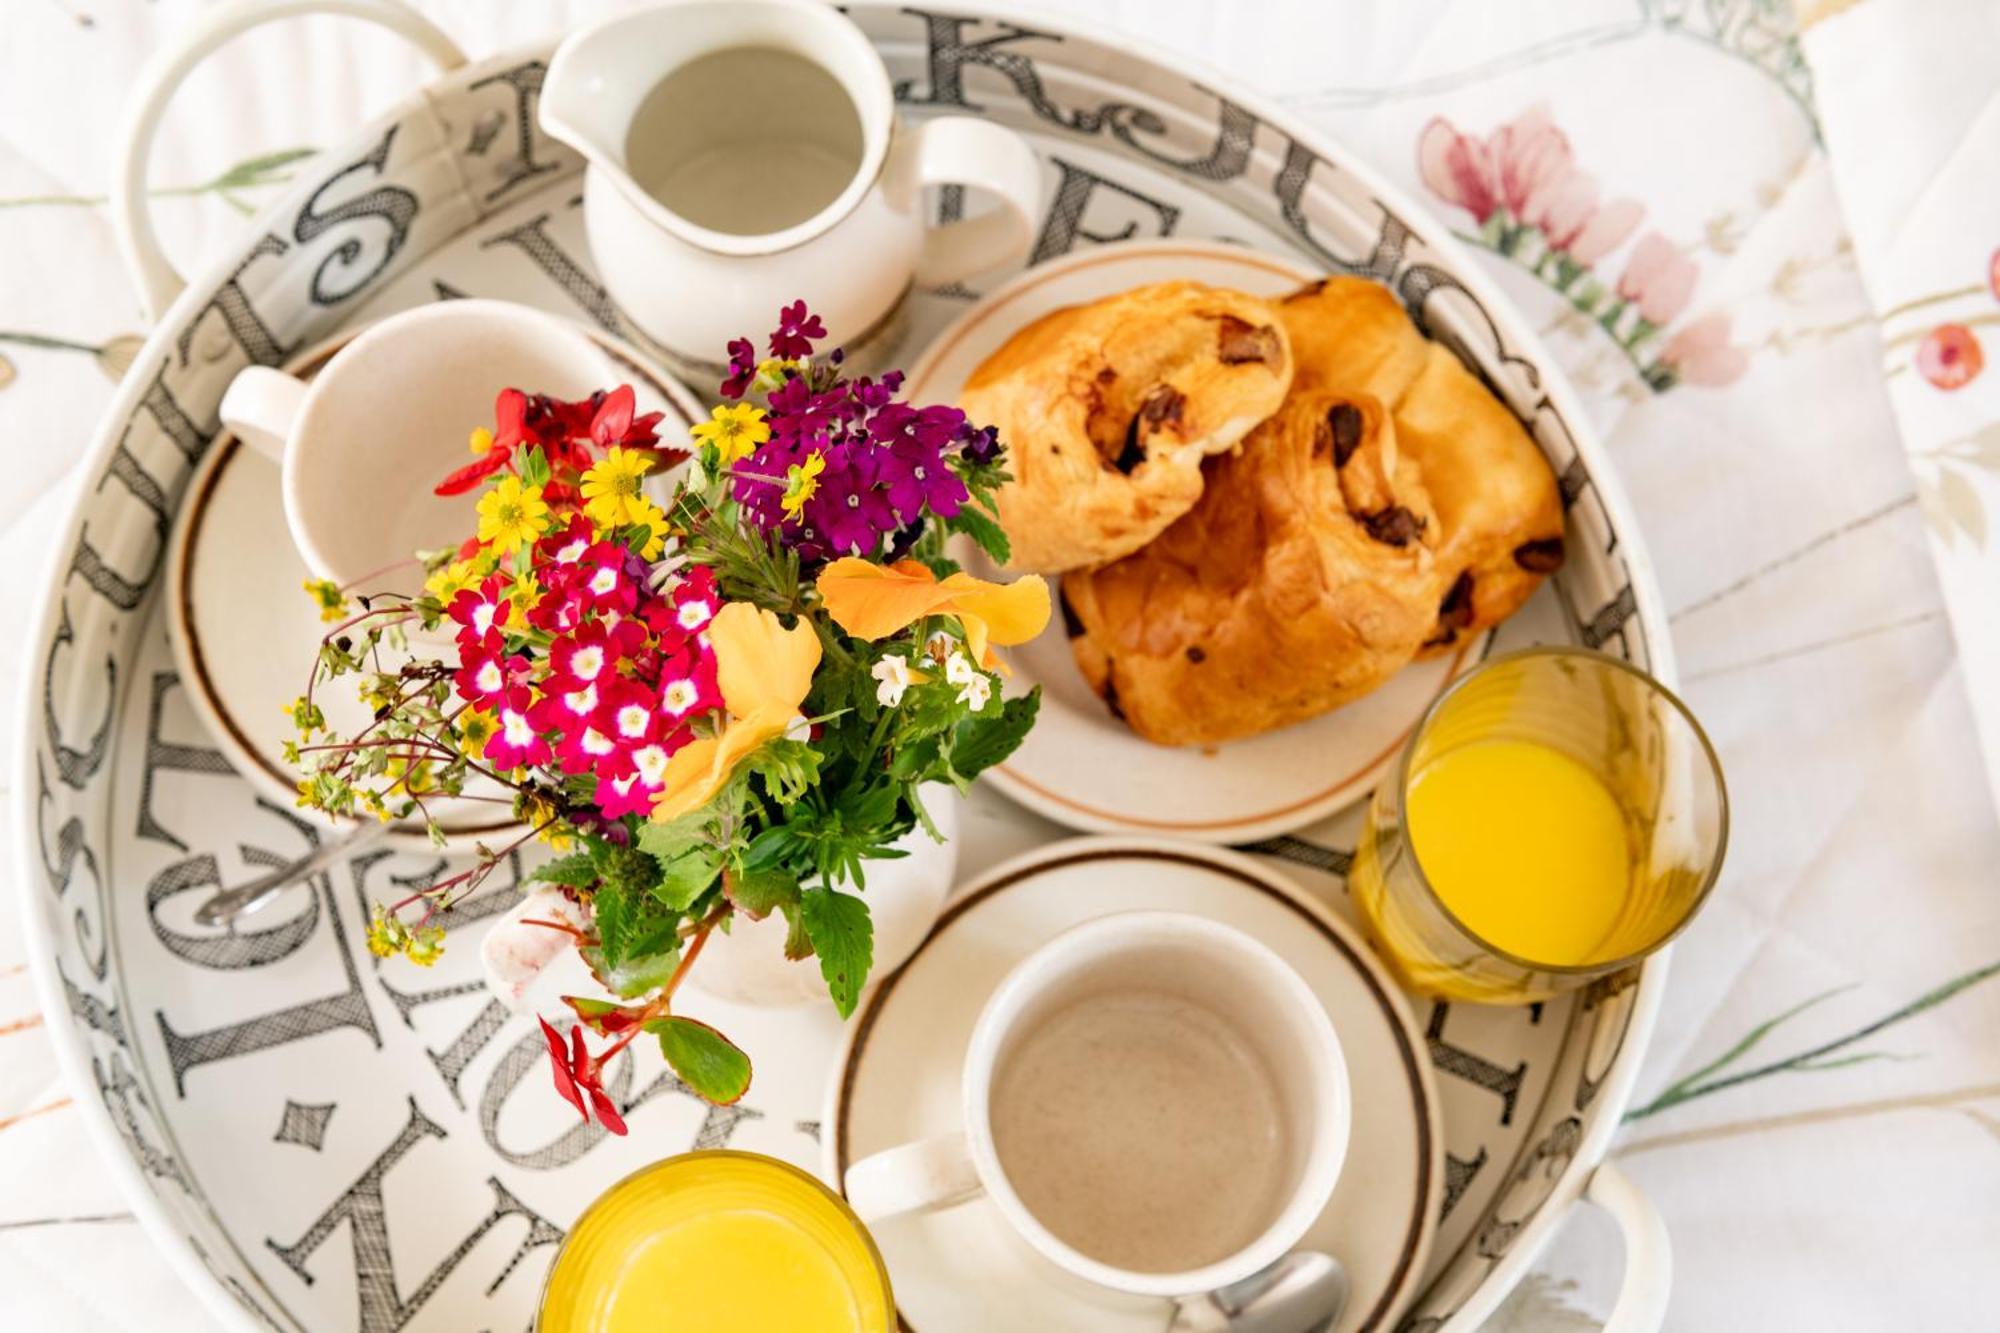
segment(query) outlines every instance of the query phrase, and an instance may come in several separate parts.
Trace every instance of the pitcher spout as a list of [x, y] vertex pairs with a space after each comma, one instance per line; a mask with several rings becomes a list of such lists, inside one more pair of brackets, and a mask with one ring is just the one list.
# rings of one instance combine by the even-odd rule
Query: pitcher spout
[[627, 175], [626, 138], [639, 105], [659, 76], [657, 52], [661, 47], [660, 34], [676, 21], [678, 6], [670, 5], [618, 14], [579, 30], [563, 41], [548, 66], [540, 92], [538, 118], [544, 133], [581, 153], [594, 166], [621, 176]]

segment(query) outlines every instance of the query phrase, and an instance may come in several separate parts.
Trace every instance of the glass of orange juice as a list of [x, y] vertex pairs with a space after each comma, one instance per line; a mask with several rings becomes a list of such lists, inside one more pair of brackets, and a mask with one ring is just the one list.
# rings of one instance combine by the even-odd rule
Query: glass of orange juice
[[1533, 1002], [1625, 968], [1665, 944], [1689, 921], [1718, 876], [1727, 839], [1728, 811], [1723, 775], [1709, 740], [1684, 704], [1648, 674], [1616, 658], [1576, 648], [1534, 648], [1495, 658], [1461, 678], [1435, 700], [1412, 733], [1396, 767], [1376, 790], [1350, 873], [1350, 892], [1387, 961], [1410, 989], [1445, 998], [1492, 1003]]
[[889, 1333], [896, 1321], [888, 1271], [869, 1234], [844, 1201], [803, 1170], [773, 1158], [734, 1150], [704, 1150], [669, 1158], [629, 1175], [591, 1205], [570, 1230], [552, 1266], [542, 1297], [536, 1333]]

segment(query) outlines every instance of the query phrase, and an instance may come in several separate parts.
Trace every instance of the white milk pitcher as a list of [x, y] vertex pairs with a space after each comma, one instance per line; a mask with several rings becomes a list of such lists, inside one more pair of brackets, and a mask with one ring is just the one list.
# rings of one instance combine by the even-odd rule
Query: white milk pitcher
[[[609, 293], [627, 317], [691, 371], [721, 372], [730, 338], [762, 335], [788, 303], [802, 298], [825, 323], [828, 343], [866, 362], [870, 346], [880, 347], [911, 284], [942, 284], [1026, 258], [1039, 209], [1040, 165], [1022, 137], [987, 121], [961, 116], [902, 123], [883, 61], [858, 27], [821, 0], [684, 0], [607, 18], [568, 37], [552, 59], [540, 95], [540, 125], [588, 158], [584, 211], [591, 250]], [[987, 195], [990, 206], [958, 222], [926, 227], [924, 186], [967, 185]]]

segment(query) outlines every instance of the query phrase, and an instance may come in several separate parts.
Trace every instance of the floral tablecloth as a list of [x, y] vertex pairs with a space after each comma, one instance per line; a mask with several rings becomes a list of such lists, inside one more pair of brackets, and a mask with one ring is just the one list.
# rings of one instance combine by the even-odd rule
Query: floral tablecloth
[[[1817, 0], [1797, 18], [1778, 0], [1514, 0], [1329, 6], [1308, 1], [1089, 0], [1065, 8], [1208, 60], [1352, 144], [1453, 223], [1535, 321], [1586, 397], [1642, 518], [1672, 615], [1683, 686], [1726, 758], [1736, 822], [1724, 884], [1677, 952], [1668, 1003], [1618, 1155], [1667, 1216], [1676, 1252], [1671, 1328], [1992, 1328], [2000, 1234], [2000, 838], [1979, 738], [2000, 739], [2000, 625], [1988, 521], [2000, 448], [1981, 338], [1994, 322], [2000, 113], [1990, 91], [2000, 24], [1991, 8], [1931, 0]], [[120, 101], [146, 56], [202, 6], [189, 0], [11, 0], [0, 27], [0, 435], [11, 483], [0, 496], [0, 624], [27, 619], [91, 429], [145, 329], [101, 204]], [[12, 921], [0, 916], [0, 1328], [175, 1330], [208, 1326], [133, 1223], [57, 1078]], [[163, 127], [153, 173], [169, 248], [186, 263], [222, 251], [303, 157], [401, 96], [424, 77], [419, 58], [359, 24], [314, 18], [244, 37], [193, 79]], [[1594, 1328], [1615, 1290], [1619, 1246], [1608, 1222], [1576, 1222], [1494, 1322], [1507, 1330]], [[605, 7], [583, 1], [430, 0], [421, 5], [475, 55], [524, 41]], [[0, 688], [20, 693], [19, 656], [0, 653]], [[1106, 216], [1106, 232], [1160, 222]]]

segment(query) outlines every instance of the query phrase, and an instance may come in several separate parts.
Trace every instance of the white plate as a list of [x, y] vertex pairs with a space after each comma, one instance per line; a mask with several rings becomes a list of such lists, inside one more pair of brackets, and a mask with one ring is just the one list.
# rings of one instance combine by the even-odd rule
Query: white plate
[[[1212, 747], [1166, 747], [1147, 742], [1110, 714], [1074, 664], [1064, 623], [1058, 616], [1036, 640], [1011, 651], [1010, 694], [1043, 686], [1041, 717], [1018, 752], [988, 774], [1010, 797], [1070, 827], [1099, 832], [1161, 832], [1218, 843], [1245, 842], [1288, 832], [1334, 813], [1370, 792], [1428, 703], [1456, 674], [1479, 660], [1481, 640], [1468, 641], [1450, 656], [1412, 664], [1373, 693], [1331, 713], [1266, 734]], [[1266, 296], [1282, 295], [1321, 275], [1295, 260], [1223, 243], [1171, 240], [1090, 249], [1029, 270], [983, 299], [933, 341], [909, 375], [909, 392], [921, 401], [952, 402], [975, 369], [1018, 329], [1049, 312], [1149, 283], [1181, 278]]]
[[[282, 758], [285, 743], [295, 738], [288, 707], [305, 687], [308, 670], [326, 628], [302, 586], [312, 576], [291, 540], [282, 509], [279, 465], [227, 434], [217, 440], [194, 479], [170, 541], [166, 569], [165, 614], [176, 667], [187, 698], [232, 767], [283, 810], [295, 810], [298, 772]], [[638, 413], [662, 411], [661, 438], [668, 443], [686, 440], [688, 426], [706, 415], [693, 395], [627, 344], [578, 325], [630, 377], [638, 397]], [[503, 787], [490, 782], [469, 785], [469, 798], [436, 803], [434, 810], [449, 847], [466, 849], [515, 825]], [[350, 736], [368, 720], [350, 677], [325, 683], [315, 696], [337, 733]], [[286, 368], [308, 379], [360, 331], [358, 327], [292, 358]], [[402, 824], [390, 834], [395, 842], [429, 847], [428, 833], [416, 824]]]
[[[1270, 946], [1307, 981], [1334, 1021], [1355, 1091], [1352, 1139], [1333, 1199], [1302, 1245], [1338, 1256], [1354, 1286], [1339, 1333], [1389, 1329], [1416, 1293], [1438, 1223], [1443, 1182], [1443, 1135], [1429, 1058], [1402, 996], [1352, 930], [1264, 866], [1235, 853], [1153, 840], [1093, 838], [1063, 842], [1009, 862], [958, 895], [931, 937], [899, 972], [884, 980], [853, 1022], [829, 1098], [826, 1176], [839, 1181], [850, 1164], [871, 1153], [959, 1128], [961, 1060], [977, 1015], [1000, 978], [1027, 953], [1075, 924], [1117, 912], [1142, 909], [1188, 912], [1235, 926]], [[873, 1233], [889, 1266], [903, 1328], [918, 1333], [1159, 1333], [1169, 1312], [1159, 1300], [1090, 1300], [1065, 1285], [1046, 1283], [988, 1201], [877, 1224]]]

